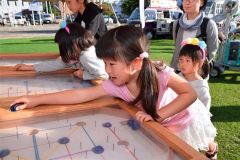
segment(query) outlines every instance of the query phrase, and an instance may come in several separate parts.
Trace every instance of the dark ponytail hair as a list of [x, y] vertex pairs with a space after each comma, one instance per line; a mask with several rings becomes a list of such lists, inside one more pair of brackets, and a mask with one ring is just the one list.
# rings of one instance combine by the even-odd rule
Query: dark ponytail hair
[[84, 5], [87, 6], [88, 2], [89, 4], [88, 0], [84, 0]]
[[207, 78], [209, 76], [210, 70], [210, 64], [207, 58], [206, 58], [204, 62], [203, 63], [201, 71], [200, 69], [200, 74], [203, 79]]
[[[78, 48], [82, 51], [87, 49], [95, 44], [95, 40], [92, 34], [88, 31], [83, 28], [80, 24], [76, 23], [70, 23], [64, 28], [62, 28], [58, 30], [55, 36], [55, 42], [58, 43], [60, 53], [61, 59], [62, 57], [63, 62], [67, 63], [71, 60], [79, 60], [79, 56], [81, 54], [77, 52], [75, 48], [77, 47]], [[68, 29], [65, 28], [67, 27]]]
[[193, 62], [193, 64], [200, 63], [204, 58], [203, 64], [199, 72], [199, 73], [204, 80], [209, 74], [210, 70], [209, 62], [206, 55], [203, 55], [206, 53], [197, 45], [187, 44], [185, 45], [184, 45], [180, 51], [179, 56], [179, 57], [183, 56], [187, 56], [191, 58]]
[[[126, 64], [130, 64], [135, 58], [139, 57], [141, 53], [149, 51], [149, 43], [147, 38], [142, 29], [130, 26], [120, 26], [109, 31], [101, 38], [98, 41], [96, 48], [96, 53], [99, 58], [104, 59], [102, 58], [109, 59], [114, 60], [114, 61], [118, 60], [126, 62]], [[152, 116], [155, 120], [159, 117], [156, 111], [156, 105], [158, 97], [159, 92], [159, 88], [157, 75], [163, 65], [159, 64], [152, 63], [152, 61], [148, 58], [144, 58], [143, 61], [142, 68], [139, 74], [137, 81], [137, 86], [140, 87], [140, 93], [132, 103], [133, 104], [139, 103], [140, 101], [145, 111], [145, 112]]]

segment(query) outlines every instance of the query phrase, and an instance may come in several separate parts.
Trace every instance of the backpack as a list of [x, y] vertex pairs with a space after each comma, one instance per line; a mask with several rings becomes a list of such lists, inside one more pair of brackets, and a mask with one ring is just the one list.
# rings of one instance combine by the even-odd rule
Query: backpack
[[[204, 17], [203, 20], [202, 24], [200, 26], [201, 32], [202, 33], [195, 38], [200, 38], [201, 39], [207, 43], [206, 40], [207, 42], [207, 37], [206, 30], [208, 22], [210, 19], [206, 17]], [[177, 38], [177, 34], [180, 26], [179, 21], [178, 19], [176, 26], [175, 33], [175, 40]]]

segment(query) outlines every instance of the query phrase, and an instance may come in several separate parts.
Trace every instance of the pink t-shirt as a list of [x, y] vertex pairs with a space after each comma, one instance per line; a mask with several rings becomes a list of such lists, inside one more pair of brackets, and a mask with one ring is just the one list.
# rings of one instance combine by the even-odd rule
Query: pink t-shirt
[[[167, 86], [170, 75], [175, 71], [171, 67], [166, 67], [165, 69], [160, 72], [159, 73], [158, 78], [159, 82], [160, 90], [156, 107], [159, 109], [159, 108], [163, 107], [169, 103], [178, 96], [177, 95], [177, 94]], [[188, 110], [186, 109], [178, 113], [173, 116], [168, 118], [162, 122], [162, 125], [174, 132], [178, 132], [183, 130], [191, 121], [191, 117]], [[132, 102], [135, 98], [128, 89], [126, 85], [118, 86], [114, 84], [111, 80], [107, 80], [102, 83], [102, 85], [104, 89], [109, 95], [120, 98], [127, 102]], [[142, 107], [138, 105], [139, 108], [142, 109]]]

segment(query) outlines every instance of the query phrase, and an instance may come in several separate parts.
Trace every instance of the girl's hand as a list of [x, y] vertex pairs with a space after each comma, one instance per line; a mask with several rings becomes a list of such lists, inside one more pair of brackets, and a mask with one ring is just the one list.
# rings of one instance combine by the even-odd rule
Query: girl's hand
[[17, 103], [24, 103], [21, 105], [17, 106], [16, 110], [19, 111], [17, 110], [22, 110], [26, 108], [30, 108], [34, 107], [38, 105], [37, 101], [33, 98], [35, 97], [28, 96], [30, 97], [23, 97], [15, 100], [10, 106], [11, 106]]
[[83, 77], [83, 69], [79, 69], [73, 73], [75, 77], [82, 79]]
[[153, 121], [153, 118], [148, 114], [142, 111], [138, 111], [136, 114], [136, 118], [139, 122], [144, 123], [142, 122]]
[[14, 70], [19, 71], [31, 71], [35, 70], [33, 65], [19, 64], [18, 64], [14, 66]]

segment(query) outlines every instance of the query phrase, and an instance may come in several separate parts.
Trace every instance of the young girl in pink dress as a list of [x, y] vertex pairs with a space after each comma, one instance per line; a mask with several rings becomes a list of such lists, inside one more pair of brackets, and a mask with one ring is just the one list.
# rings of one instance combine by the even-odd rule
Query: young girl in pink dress
[[[96, 52], [98, 57], [104, 60], [106, 71], [109, 75], [110, 79], [105, 81], [100, 85], [82, 89], [65, 91], [56, 93], [45, 94], [36, 96], [29, 96], [18, 99], [13, 103], [25, 103], [22, 105], [17, 107], [17, 110], [34, 107], [41, 104], [73, 104], [85, 102], [109, 95], [123, 99], [125, 101], [135, 105], [139, 108], [139, 111], [136, 115], [136, 119], [141, 122], [150, 120], [154, 120], [159, 122], [192, 146], [197, 149], [203, 149], [208, 150], [208, 142], [216, 137], [216, 130], [212, 124], [207, 113], [201, 112], [196, 116], [191, 116], [191, 111], [187, 108], [192, 104], [196, 104], [192, 107], [200, 108], [203, 107], [201, 103], [196, 102], [197, 96], [195, 92], [189, 84], [189, 83], [174, 73], [173, 69], [161, 63], [153, 63], [149, 58], [149, 43], [145, 34], [141, 29], [129, 26], [120, 26], [109, 31], [99, 40], [96, 46]], [[171, 91], [171, 96], [168, 96], [168, 90]], [[204, 120], [201, 118], [207, 118]]]

